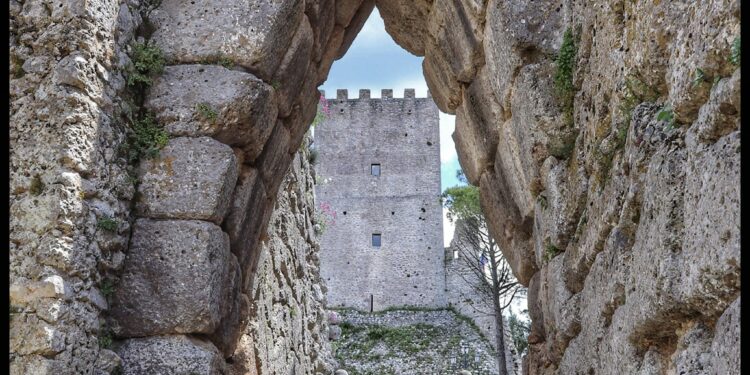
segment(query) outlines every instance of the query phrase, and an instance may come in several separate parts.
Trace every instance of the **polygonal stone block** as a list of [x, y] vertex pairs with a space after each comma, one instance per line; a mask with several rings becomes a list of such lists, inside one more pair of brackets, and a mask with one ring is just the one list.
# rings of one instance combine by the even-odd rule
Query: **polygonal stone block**
[[173, 64], [195, 63], [205, 60], [224, 58], [248, 69], [264, 80], [269, 80], [277, 68], [288, 48], [294, 34], [291, 30], [296, 30], [303, 16], [305, 1], [299, 0], [257, 1], [253, 0], [165, 0], [150, 14], [149, 19], [154, 25], [155, 31], [150, 41], [159, 47]]
[[193, 374], [221, 374], [224, 368], [224, 361], [218, 350], [211, 344], [197, 339], [179, 335], [173, 336], [160, 336], [125, 340], [117, 351], [122, 360], [122, 374], [127, 375], [156, 374], [162, 375]]
[[116, 332], [120, 337], [132, 337], [179, 333], [212, 333], [218, 325], [226, 304], [225, 291], [230, 281], [230, 261], [229, 238], [217, 225], [208, 222], [193, 220], [172, 220], [158, 221], [138, 218], [134, 226], [131, 246], [125, 262], [123, 273], [116, 288], [111, 314], [118, 324]]
[[212, 137], [223, 143], [243, 150], [247, 161], [252, 161], [259, 155], [276, 122], [277, 114], [277, 100], [273, 88], [251, 74], [213, 65], [178, 65], [167, 67], [162, 75], [156, 79], [145, 101], [145, 106], [154, 113], [157, 120], [171, 136], [207, 136]]
[[139, 169], [140, 184], [139, 189], [140, 196], [136, 205], [137, 213], [142, 216], [164, 219], [196, 219], [207, 220], [220, 224], [226, 214], [237, 177], [237, 163], [235, 155], [230, 147], [208, 137], [193, 138], [181, 137], [169, 141], [157, 158], [143, 161]]

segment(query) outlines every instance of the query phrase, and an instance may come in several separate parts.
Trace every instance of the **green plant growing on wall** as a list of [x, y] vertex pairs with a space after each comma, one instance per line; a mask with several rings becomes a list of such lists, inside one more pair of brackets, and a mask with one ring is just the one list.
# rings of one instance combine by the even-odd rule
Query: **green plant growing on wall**
[[198, 103], [195, 107], [196, 112], [199, 117], [204, 120], [212, 123], [215, 122], [218, 116], [217, 112], [213, 109], [209, 103], [204, 102]]
[[555, 61], [556, 65], [556, 70], [554, 76], [554, 83], [555, 89], [563, 116], [563, 120], [566, 126], [573, 126], [573, 105], [575, 93], [575, 89], [573, 81], [573, 75], [575, 70], [577, 49], [576, 42], [572, 31], [569, 27], [564, 33], [562, 43]]
[[107, 278], [101, 282], [100, 287], [99, 289], [104, 297], [107, 298], [113, 294], [116, 286], [114, 281], [111, 279]]
[[45, 184], [44, 183], [39, 175], [35, 175], [31, 180], [31, 182], [29, 187], [29, 191], [32, 195], [37, 196], [42, 194], [45, 188]]
[[624, 81], [624, 95], [622, 96], [619, 108], [625, 119], [625, 124], [626, 132], [630, 124], [633, 110], [637, 105], [643, 102], [653, 102], [657, 100], [660, 94], [656, 88], [650, 85], [645, 83], [638, 72], [635, 72], [627, 75]]
[[541, 207], [546, 210], [548, 206], [548, 204], [547, 197], [543, 195], [538, 195], [537, 200]]
[[113, 334], [112, 332], [109, 328], [105, 327], [100, 331], [100, 333], [98, 337], [98, 343], [100, 348], [108, 349], [112, 347], [113, 341]]
[[131, 132], [128, 137], [128, 141], [125, 146], [128, 153], [128, 160], [131, 164], [135, 164], [143, 158], [153, 158], [157, 156], [160, 149], [164, 147], [168, 142], [169, 138], [168, 134], [160, 127], [156, 123], [152, 115], [146, 114], [136, 121], [131, 119], [132, 127]]
[[733, 41], [730, 50], [730, 54], [729, 59], [730, 63], [736, 66], [740, 66], [741, 60], [741, 45], [740, 36], [737, 36]]
[[150, 46], [144, 43], [135, 43], [133, 47], [131, 59], [133, 63], [126, 69], [127, 77], [127, 85], [136, 88], [147, 88], [153, 83], [152, 79], [163, 72], [164, 68], [166, 62], [160, 49], [155, 46]]
[[118, 222], [117, 220], [113, 218], [106, 217], [104, 218], [100, 218], [97, 222], [97, 228], [112, 232], [116, 231], [118, 227]]
[[280, 82], [277, 80], [275, 80], [271, 82], [271, 86], [272, 86], [274, 90], [279, 90], [281, 86]]
[[693, 87], [697, 87], [704, 83], [708, 81], [708, 79], [706, 76], [705, 72], [700, 68], [696, 68], [695, 72], [694, 73], [694, 77], [692, 83]]
[[229, 57], [221, 54], [217, 62], [221, 65], [226, 68], [230, 68], [235, 65], [235, 63], [233, 59]]
[[554, 257], [558, 255], [561, 251], [558, 247], [551, 243], [548, 243], [545, 248], [544, 259], [547, 262], [551, 261]]
[[657, 114], [656, 119], [659, 121], [666, 122], [665, 131], [671, 130], [674, 126], [675, 122], [674, 115], [673, 111], [670, 105], [665, 105]]

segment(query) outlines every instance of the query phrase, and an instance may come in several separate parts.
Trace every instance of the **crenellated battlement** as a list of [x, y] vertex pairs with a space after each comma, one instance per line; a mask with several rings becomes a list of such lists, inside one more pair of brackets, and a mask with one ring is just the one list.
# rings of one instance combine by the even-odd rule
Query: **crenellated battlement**
[[336, 89], [336, 98], [329, 98], [325, 96], [325, 90], [319, 90], [322, 96], [327, 99], [350, 100], [375, 99], [373, 100], [386, 99], [421, 99], [432, 98], [431, 94], [428, 89], [427, 97], [416, 97], [414, 88], [405, 88], [402, 98], [393, 98], [393, 89], [381, 89], [381, 98], [371, 98], [371, 89], [359, 89], [359, 96], [354, 98], [349, 98], [348, 89]]

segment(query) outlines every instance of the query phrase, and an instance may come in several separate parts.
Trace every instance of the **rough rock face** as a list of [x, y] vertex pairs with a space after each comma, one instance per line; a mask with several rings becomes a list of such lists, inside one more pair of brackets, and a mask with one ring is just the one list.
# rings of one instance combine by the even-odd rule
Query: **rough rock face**
[[[164, 0], [154, 10], [152, 2], [60, 1], [53, 5], [31, 1], [10, 1], [10, 205], [11, 365], [11, 373], [93, 374], [115, 371], [119, 359], [110, 351], [102, 312], [109, 308], [107, 298], [126, 260], [132, 220], [147, 213], [131, 213], [135, 190], [119, 150], [130, 128], [124, 115], [150, 107], [162, 119], [182, 137], [210, 136], [234, 150], [240, 184], [227, 187], [232, 194], [223, 231], [230, 236], [230, 251], [238, 259], [241, 288], [225, 298], [242, 302], [253, 284], [262, 241], [279, 186], [316, 111], [318, 85], [324, 81], [335, 58], [341, 57], [376, 4], [393, 39], [413, 53], [426, 56], [422, 67], [437, 107], [460, 117], [456, 138], [461, 162], [481, 191], [482, 205], [493, 233], [521, 282], [530, 287], [530, 311], [533, 321], [527, 373], [667, 373], [691, 370], [697, 361], [711, 372], [737, 368], [738, 351], [718, 346], [736, 337], [730, 306], [739, 305], [739, 174], [740, 138], [739, 1], [684, 2], [547, 0], [534, 2], [503, 0], [302, 0], [195, 2]], [[173, 108], [146, 91], [143, 109], [124, 92], [135, 37], [162, 48], [170, 66], [214, 65], [215, 80], [249, 95], [227, 91], [222, 104], [186, 94], [196, 73], [164, 76], [174, 85]], [[221, 346], [225, 359], [233, 349], [227, 342], [244, 330], [242, 303], [234, 302], [214, 332], [202, 344]], [[253, 129], [227, 139], [223, 126]], [[204, 116], [186, 116], [194, 103], [203, 104]], [[218, 215], [174, 218], [220, 222]], [[210, 210], [223, 207], [221, 197], [208, 197]], [[268, 108], [257, 112], [234, 111], [239, 102], [242, 108]], [[214, 83], [203, 81], [209, 94]]]
[[333, 372], [328, 341], [328, 322], [325, 310], [325, 285], [319, 274], [318, 241], [313, 230], [315, 210], [314, 175], [309, 162], [309, 150], [296, 154], [291, 167], [282, 184], [268, 227], [268, 240], [263, 243], [257, 269], [257, 275], [251, 287], [250, 323], [242, 334], [238, 348], [232, 359], [229, 374], [329, 374]]

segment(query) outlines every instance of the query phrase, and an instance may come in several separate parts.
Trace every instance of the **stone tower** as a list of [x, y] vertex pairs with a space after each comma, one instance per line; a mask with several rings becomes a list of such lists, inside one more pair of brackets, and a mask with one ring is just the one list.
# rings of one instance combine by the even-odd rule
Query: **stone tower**
[[315, 146], [319, 152], [317, 196], [319, 204], [326, 206], [334, 222], [326, 227], [321, 237], [321, 275], [328, 285], [328, 306], [333, 307], [350, 307], [368, 311], [376, 311], [395, 306], [445, 307], [444, 253], [440, 196], [439, 111], [432, 98], [415, 98], [414, 89], [406, 89], [403, 98], [393, 98], [391, 90], [382, 90], [381, 99], [371, 99], [369, 90], [360, 90], [359, 99], [348, 99], [347, 90], [338, 90], [336, 99], [328, 99], [329, 115], [315, 130]]

